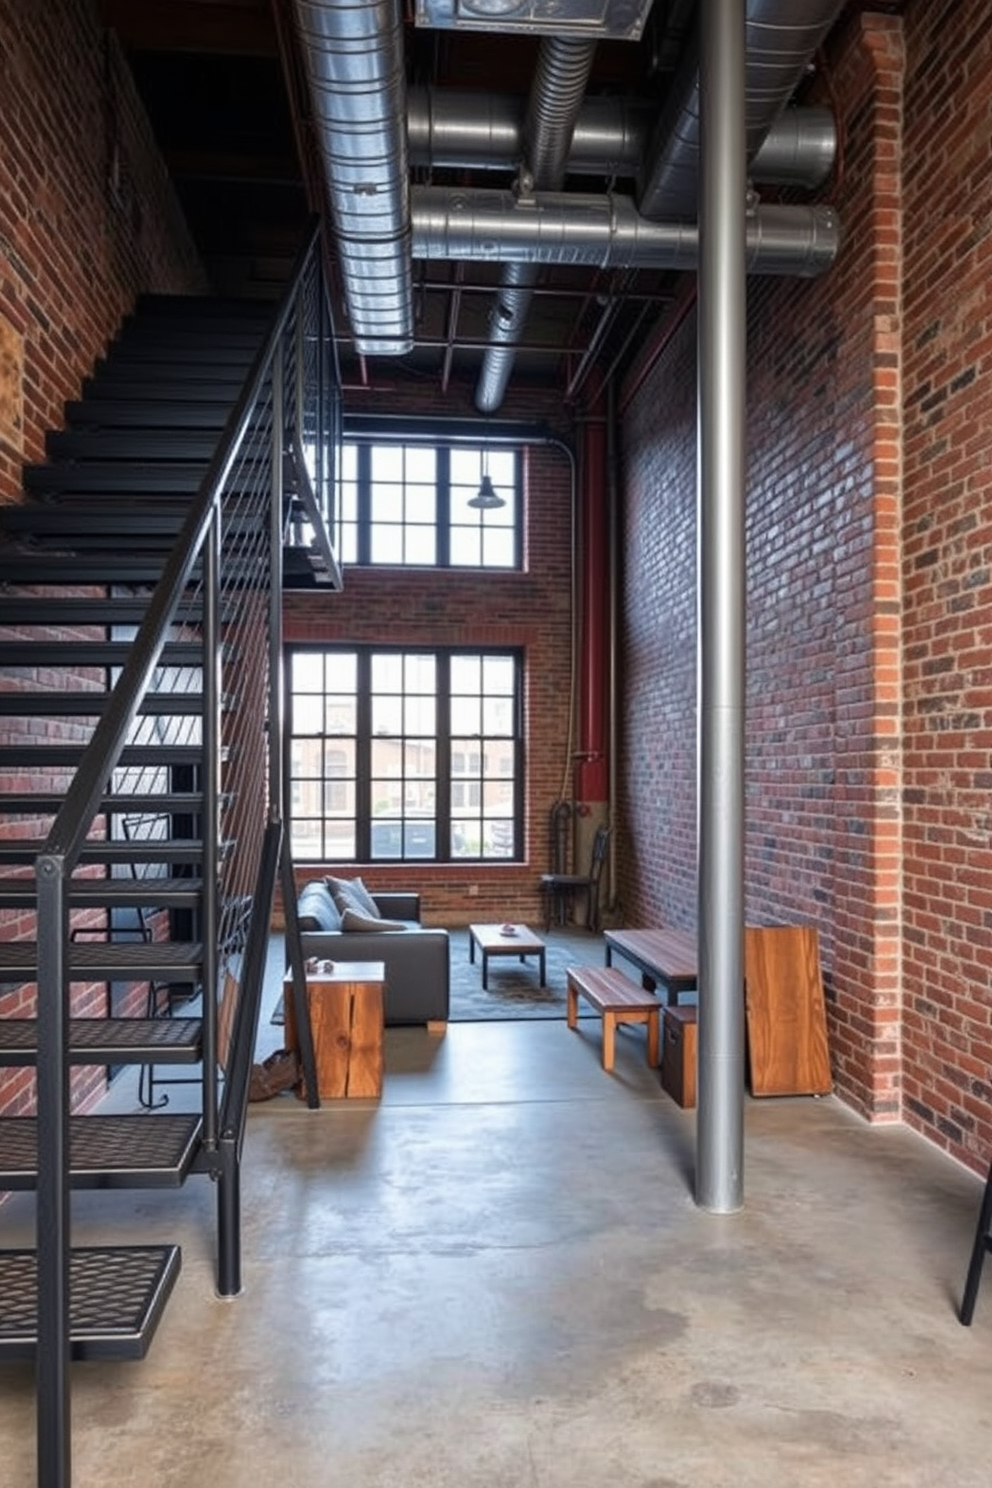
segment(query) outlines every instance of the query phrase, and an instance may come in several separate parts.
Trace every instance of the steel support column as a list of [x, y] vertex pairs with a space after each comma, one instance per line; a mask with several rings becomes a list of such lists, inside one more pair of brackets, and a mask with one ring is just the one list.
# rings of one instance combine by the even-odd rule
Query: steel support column
[[744, 1059], [743, 951], [743, 828], [745, 561], [744, 545], [746, 318], [745, 20], [741, 0], [701, 0], [698, 381], [698, 627], [699, 638], [698, 793], [699, 878], [698, 882], [699, 995], [696, 1199], [701, 1207], [724, 1214], [739, 1209], [743, 1202], [743, 1081]]

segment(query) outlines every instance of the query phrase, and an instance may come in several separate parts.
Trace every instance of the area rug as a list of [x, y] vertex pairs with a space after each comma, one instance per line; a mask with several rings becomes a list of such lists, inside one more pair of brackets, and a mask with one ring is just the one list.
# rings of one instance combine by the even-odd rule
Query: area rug
[[[523, 964], [515, 957], [490, 957], [488, 968], [488, 990], [482, 991], [481, 956], [477, 949], [474, 965], [469, 958], [468, 928], [450, 929], [450, 1021], [496, 1021], [520, 1019], [564, 1019], [566, 1012], [566, 972], [569, 965], [604, 965], [603, 936], [571, 927], [554, 929], [542, 936], [546, 943], [546, 987], [539, 987], [538, 958], [531, 955]], [[281, 995], [276, 1000], [270, 1022], [280, 1024], [285, 1020]], [[581, 1002], [580, 1016], [590, 1011]]]
[[517, 1019], [564, 1018], [566, 1013], [566, 970], [571, 965], [605, 964], [603, 937], [583, 930], [554, 928], [542, 936], [546, 943], [546, 987], [540, 988], [538, 958], [530, 955], [523, 964], [514, 957], [490, 957], [488, 964], [488, 990], [482, 991], [481, 954], [477, 949], [474, 965], [470, 960], [468, 930], [464, 928], [451, 930], [450, 1021], [495, 1021]]

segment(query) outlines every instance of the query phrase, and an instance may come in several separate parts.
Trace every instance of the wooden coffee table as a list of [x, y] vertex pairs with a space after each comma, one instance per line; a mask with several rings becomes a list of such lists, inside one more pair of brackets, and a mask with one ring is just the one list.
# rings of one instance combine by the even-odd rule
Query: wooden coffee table
[[474, 963], [476, 946], [480, 948], [482, 964], [482, 990], [488, 990], [488, 959], [494, 956], [518, 956], [522, 964], [528, 956], [536, 955], [539, 959], [540, 987], [546, 986], [545, 963], [545, 942], [532, 930], [525, 925], [515, 924], [510, 928], [500, 924], [474, 924], [469, 926], [469, 946], [470, 962]]

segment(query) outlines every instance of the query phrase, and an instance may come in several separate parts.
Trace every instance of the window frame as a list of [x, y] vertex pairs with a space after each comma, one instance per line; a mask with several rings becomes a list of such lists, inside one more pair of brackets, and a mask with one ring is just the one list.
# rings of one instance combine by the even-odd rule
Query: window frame
[[[487, 446], [484, 440], [462, 441], [405, 437], [400, 432], [394, 437], [349, 433], [342, 441], [342, 491], [338, 506], [337, 550], [344, 566], [443, 569], [447, 571], [493, 574], [522, 572], [524, 545], [523, 494], [524, 473], [523, 445], [500, 443]], [[373, 557], [374, 539], [372, 463], [374, 450], [382, 448], [406, 451], [430, 451], [435, 455], [434, 506], [435, 555], [433, 563], [382, 560]], [[453, 526], [478, 530], [483, 550], [487, 532], [492, 538], [506, 531], [511, 536], [512, 561], [470, 563], [452, 562], [452, 455], [454, 451], [479, 457], [480, 477], [487, 464], [513, 456], [512, 480], [499, 477], [498, 486], [509, 506], [513, 522], [508, 525], [502, 517], [493, 522], [491, 513], [479, 510], [473, 519], [459, 521]], [[353, 449], [355, 453], [355, 515], [350, 517], [344, 485]], [[406, 479], [402, 482], [404, 521], [395, 524], [402, 535], [402, 546], [406, 549], [409, 530], [420, 524], [407, 519]], [[354, 557], [347, 557], [349, 532], [354, 531]]]
[[[448, 865], [502, 866], [523, 861], [525, 773], [524, 698], [525, 656], [521, 647], [491, 646], [428, 646], [335, 642], [295, 642], [287, 645], [284, 673], [284, 703], [287, 745], [287, 831], [295, 862], [304, 863], [430, 863]], [[434, 853], [406, 852], [406, 833], [420, 821], [429, 820], [406, 808], [405, 774], [399, 813], [381, 820], [379, 825], [399, 824], [401, 852], [374, 855], [373, 760], [378, 735], [373, 728], [373, 697], [390, 695], [373, 693], [373, 658], [393, 656], [405, 659], [430, 656], [435, 668], [433, 697], [436, 705], [434, 740]], [[457, 658], [477, 658], [481, 661], [479, 698], [480, 724], [488, 707], [497, 709], [508, 693], [484, 691], [485, 661], [492, 658], [512, 665], [511, 720], [510, 733], [457, 734], [452, 716], [452, 662]], [[492, 827], [510, 821], [512, 837], [508, 854], [454, 853], [454, 831], [460, 821], [476, 820], [481, 840], [486, 821], [484, 784], [504, 777], [484, 774], [484, 740], [508, 740], [514, 801], [507, 816], [491, 816]], [[329, 817], [326, 808], [328, 786], [345, 790], [349, 776], [327, 775], [328, 750], [341, 738], [354, 741], [353, 777], [354, 812], [348, 817]], [[299, 698], [318, 698], [322, 727], [297, 731], [297, 694], [294, 690], [294, 657], [302, 655], [320, 658], [322, 681], [320, 691], [299, 691]], [[314, 823], [319, 842], [313, 856], [300, 853], [294, 840], [299, 801], [305, 798], [308, 781], [321, 802], [321, 815], [309, 814], [301, 820]], [[479, 777], [453, 776], [453, 741], [466, 737], [479, 741]], [[329, 697], [354, 696], [354, 733], [342, 734], [327, 727]], [[333, 657], [354, 658], [354, 690], [329, 687], [328, 665]], [[328, 846], [329, 824], [337, 820], [354, 823], [354, 852], [350, 855]], [[318, 740], [321, 762], [320, 774], [310, 775], [295, 763], [297, 741]], [[456, 785], [479, 787], [478, 817], [460, 817], [452, 804]], [[395, 735], [401, 756], [407, 740], [427, 737], [402, 731]], [[406, 699], [424, 695], [405, 688], [401, 694], [406, 717]], [[454, 696], [476, 697], [468, 692]]]

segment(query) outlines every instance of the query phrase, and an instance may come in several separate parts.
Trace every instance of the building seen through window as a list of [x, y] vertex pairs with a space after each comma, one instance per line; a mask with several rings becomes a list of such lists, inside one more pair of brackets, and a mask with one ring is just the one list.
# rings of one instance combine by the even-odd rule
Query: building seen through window
[[295, 861], [506, 860], [521, 856], [522, 757], [521, 658], [517, 652], [333, 647], [293, 649], [289, 661], [291, 844]]

